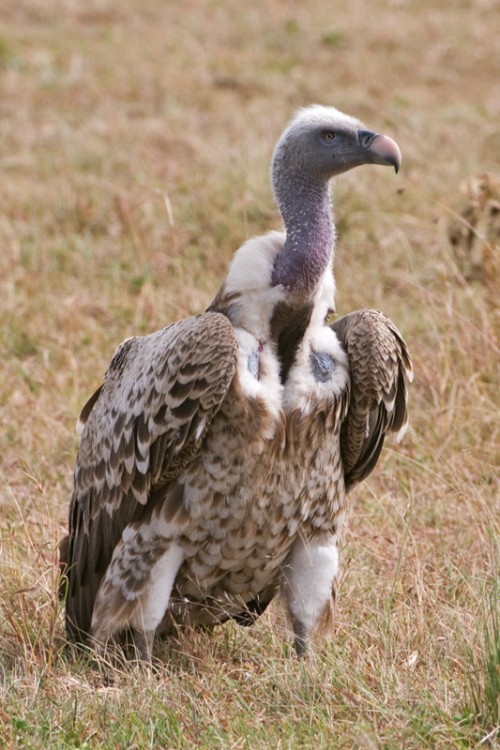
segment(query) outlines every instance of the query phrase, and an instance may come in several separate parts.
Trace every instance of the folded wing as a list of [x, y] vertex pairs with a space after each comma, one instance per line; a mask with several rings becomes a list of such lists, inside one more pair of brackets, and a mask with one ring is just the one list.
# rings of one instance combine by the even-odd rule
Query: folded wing
[[78, 640], [89, 633], [94, 602], [99, 584], [109, 564], [114, 548], [127, 524], [141, 518], [155, 490], [177, 477], [199, 450], [210, 423], [222, 404], [235, 374], [238, 348], [232, 325], [220, 313], [206, 313], [179, 322], [148, 336], [128, 339], [117, 349], [105, 376], [104, 383], [83, 409], [80, 420], [84, 422], [75, 471], [74, 489], [69, 512], [69, 535], [61, 544], [61, 563], [67, 579], [66, 621], [69, 636]]
[[402, 437], [408, 422], [407, 399], [407, 387], [413, 376], [411, 360], [407, 346], [395, 325], [384, 315], [378, 311], [365, 309], [351, 313], [334, 322], [331, 326], [344, 346], [348, 356], [350, 375], [350, 390], [348, 410], [341, 431], [341, 453], [347, 490], [368, 476], [375, 466], [381, 451], [386, 433], [390, 431], [398, 432], [398, 437]]

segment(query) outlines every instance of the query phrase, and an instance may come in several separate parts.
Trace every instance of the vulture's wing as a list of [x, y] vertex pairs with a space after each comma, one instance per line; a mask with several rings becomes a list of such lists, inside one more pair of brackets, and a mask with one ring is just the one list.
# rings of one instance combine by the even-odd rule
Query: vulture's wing
[[148, 336], [128, 339], [119, 346], [105, 375], [104, 383], [83, 409], [81, 419], [84, 423], [74, 476], [74, 489], [69, 512], [69, 538], [61, 544], [61, 561], [67, 576], [67, 627], [70, 637], [80, 637], [89, 631], [94, 602], [98, 587], [110, 561], [114, 548], [127, 524], [141, 517], [152, 491], [176, 477], [198, 450], [209, 426], [225, 397], [236, 370], [238, 346], [232, 326], [222, 314], [210, 312], [181, 321]]
[[375, 310], [362, 310], [351, 313], [330, 325], [344, 346], [348, 356], [350, 376], [350, 394], [348, 410], [341, 431], [341, 451], [347, 490], [368, 476], [375, 466], [382, 448], [386, 431], [398, 431], [401, 437], [408, 423], [407, 400], [407, 387], [413, 376], [411, 360], [408, 349], [398, 330], [386, 316]]

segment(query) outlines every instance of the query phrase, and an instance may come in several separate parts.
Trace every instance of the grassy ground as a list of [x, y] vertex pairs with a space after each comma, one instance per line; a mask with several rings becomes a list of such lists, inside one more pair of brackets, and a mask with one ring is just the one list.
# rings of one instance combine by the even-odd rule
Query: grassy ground
[[[450, 246], [447, 229], [470, 199], [460, 191], [462, 181], [486, 171], [500, 173], [499, 11], [494, 1], [352, 0], [348, 3], [214, 0], [201, 1], [3, 0], [0, 22], [0, 161], [2, 176], [0, 219], [0, 519], [0, 744], [8, 748], [273, 748], [450, 749], [498, 746], [500, 662], [499, 610], [499, 502], [498, 243], [488, 225], [491, 204], [472, 206], [482, 213], [472, 260], [467, 248]], [[402, 448], [389, 444], [374, 475], [354, 493], [343, 552], [343, 576], [335, 638], [307, 665], [294, 660], [275, 611], [251, 630], [223, 627], [212, 636], [192, 635], [158, 653], [165, 666], [153, 675], [125, 668], [104, 676], [83, 661], [69, 662], [57, 648], [65, 632], [56, 595], [56, 543], [64, 532], [76, 446], [74, 423], [80, 407], [98, 383], [116, 344], [128, 335], [151, 331], [208, 305], [234, 250], [246, 237], [279, 225], [268, 182], [268, 164], [274, 141], [295, 107], [316, 101], [337, 106], [398, 139], [405, 160], [400, 174], [368, 167], [339, 178], [334, 197], [340, 238], [336, 266], [339, 313], [366, 305], [381, 308], [397, 322], [410, 346], [417, 371], [411, 393], [412, 424]]]

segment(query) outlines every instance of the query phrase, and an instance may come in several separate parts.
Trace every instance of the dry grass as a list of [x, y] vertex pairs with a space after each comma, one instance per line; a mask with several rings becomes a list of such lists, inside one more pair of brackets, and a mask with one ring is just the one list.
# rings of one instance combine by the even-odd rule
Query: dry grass
[[[468, 280], [447, 239], [447, 223], [465, 206], [459, 183], [474, 174], [500, 169], [500, 74], [496, 32], [500, 16], [494, 0], [392, 2], [352, 0], [348, 3], [210, 0], [206, 2], [26, 0], [6, 0], [2, 6], [0, 41], [2, 205], [0, 215], [0, 371], [1, 435], [0, 734], [6, 747], [103, 748], [440, 748], [493, 747], [498, 742], [500, 646], [498, 624], [499, 518], [498, 278], [488, 269], [480, 280]], [[397, 138], [406, 161], [397, 179], [388, 170], [362, 169], [341, 178], [334, 193], [340, 238], [336, 267], [339, 313], [364, 305], [383, 308], [401, 327], [414, 356], [416, 375], [411, 394], [412, 426], [401, 449], [389, 444], [375, 473], [354, 495], [343, 555], [343, 579], [335, 640], [309, 666], [295, 662], [272, 615], [252, 629], [222, 628], [213, 636], [191, 635], [161, 654], [165, 666], [156, 674], [118, 669], [111, 684], [83, 660], [71, 663], [57, 649], [64, 628], [55, 595], [55, 546], [64, 529], [76, 446], [74, 423], [80, 407], [99, 380], [116, 344], [131, 333], [146, 332], [204, 308], [216, 290], [233, 251], [246, 237], [278, 225], [266, 173], [273, 143], [294, 108], [313, 101], [331, 103]]]

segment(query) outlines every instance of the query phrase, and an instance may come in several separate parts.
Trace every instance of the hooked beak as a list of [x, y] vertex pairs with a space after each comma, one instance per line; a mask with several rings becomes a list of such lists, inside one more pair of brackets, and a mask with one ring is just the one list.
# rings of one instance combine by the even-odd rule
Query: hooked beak
[[369, 131], [361, 129], [358, 133], [358, 143], [366, 150], [369, 163], [387, 166], [393, 166], [397, 174], [401, 165], [401, 152], [396, 142], [390, 137]]

